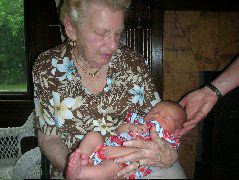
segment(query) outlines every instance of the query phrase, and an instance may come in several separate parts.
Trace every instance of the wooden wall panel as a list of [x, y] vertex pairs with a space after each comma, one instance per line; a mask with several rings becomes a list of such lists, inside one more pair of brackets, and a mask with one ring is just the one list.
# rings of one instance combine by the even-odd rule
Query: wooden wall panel
[[144, 1], [137, 1], [133, 1], [133, 2], [126, 21], [126, 26], [125, 33], [122, 38], [122, 43], [132, 48], [142, 54], [151, 71], [154, 80], [158, 90], [161, 95], [162, 93], [162, 84], [163, 80], [162, 73], [162, 39], [163, 33], [162, 35], [162, 30], [163, 22], [162, 24], [163, 16], [163, 11], [159, 9], [154, 8], [154, 4], [152, 0]]

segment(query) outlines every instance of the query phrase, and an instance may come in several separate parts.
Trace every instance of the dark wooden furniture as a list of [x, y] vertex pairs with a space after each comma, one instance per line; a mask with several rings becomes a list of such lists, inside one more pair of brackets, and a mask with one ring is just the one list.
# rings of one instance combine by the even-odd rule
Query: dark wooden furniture
[[162, 53], [163, 27], [163, 11], [155, 6], [155, 2], [151, 0], [133, 0], [132, 5], [127, 18], [126, 22], [126, 26], [125, 33], [122, 40], [127, 46], [131, 47], [143, 55], [146, 62], [149, 66], [152, 75], [159, 92], [162, 93], [163, 76], [162, 67], [163, 51]]

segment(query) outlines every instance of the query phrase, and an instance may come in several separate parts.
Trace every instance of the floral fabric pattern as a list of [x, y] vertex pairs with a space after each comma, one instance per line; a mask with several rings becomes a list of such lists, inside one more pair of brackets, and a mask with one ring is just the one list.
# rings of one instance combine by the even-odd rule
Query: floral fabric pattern
[[[72, 59], [72, 50], [68, 40], [66, 43], [51, 49], [39, 55], [33, 67], [34, 95], [35, 108], [37, 117], [36, 120], [36, 128], [46, 135], [58, 135], [71, 152], [75, 150], [86, 133], [90, 131], [98, 131], [107, 138], [111, 135], [115, 135], [115, 130], [123, 121], [126, 116], [128, 111], [132, 111], [143, 116], [158, 102], [160, 101], [160, 97], [150, 75], [149, 69], [144, 63], [142, 56], [129, 48], [125, 47], [120, 47], [114, 55], [109, 63], [106, 85], [99, 94], [94, 94], [88, 89], [81, 84], [81, 78]], [[56, 175], [56, 170], [53, 166], [52, 176]]]

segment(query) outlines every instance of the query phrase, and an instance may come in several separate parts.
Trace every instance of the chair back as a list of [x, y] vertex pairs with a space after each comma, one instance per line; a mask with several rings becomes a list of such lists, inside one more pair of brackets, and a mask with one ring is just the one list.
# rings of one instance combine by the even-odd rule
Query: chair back
[[33, 111], [26, 121], [23, 126], [19, 127], [0, 128], [0, 152], [1, 150], [0, 159], [0, 178], [7, 179], [40, 179], [42, 174], [41, 161], [42, 156], [39, 146], [24, 153], [21, 147], [21, 143], [22, 139], [26, 137], [37, 136], [35, 128], [35, 111]]
[[32, 136], [36, 136], [34, 120], [35, 118], [35, 111], [33, 111], [26, 121], [23, 126], [20, 127], [16, 127], [0, 128], [0, 168], [9, 166], [13, 166], [22, 154], [21, 149], [21, 140], [23, 137]]

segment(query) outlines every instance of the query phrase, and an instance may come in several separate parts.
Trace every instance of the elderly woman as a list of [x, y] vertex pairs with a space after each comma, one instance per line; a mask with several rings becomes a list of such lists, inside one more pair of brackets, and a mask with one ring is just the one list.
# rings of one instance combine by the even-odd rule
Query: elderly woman
[[[67, 167], [69, 155], [75, 150], [86, 133], [93, 130], [101, 132], [106, 138], [115, 133], [115, 129], [119, 126], [129, 110], [144, 115], [160, 100], [159, 96], [151, 78], [149, 71], [143, 60], [142, 56], [127, 47], [119, 47], [120, 35], [124, 28], [124, 24], [125, 14], [130, 4], [130, 0], [65, 0], [61, 9], [61, 18], [67, 35], [69, 40], [62, 44], [41, 54], [36, 61], [33, 69], [34, 91], [35, 108], [37, 117], [36, 126], [38, 130], [39, 146], [51, 163], [50, 173], [51, 177], [63, 178]], [[151, 174], [151, 178], [185, 178], [184, 174], [178, 163], [174, 163], [177, 159], [177, 152], [159, 139], [154, 129], [151, 132], [152, 142], [146, 142], [139, 140], [128, 141], [124, 145], [130, 148], [138, 148], [138, 152], [133, 154], [121, 157], [120, 151], [117, 151], [117, 147], [113, 148], [104, 149], [105, 155], [110, 155], [114, 154], [115, 162], [121, 164], [125, 162], [133, 162], [129, 165], [118, 172], [119, 177], [126, 177], [132, 172], [136, 171], [141, 166], [169, 167], [171, 168], [157, 170]], [[78, 170], [76, 171], [74, 177], [77, 177]]]

